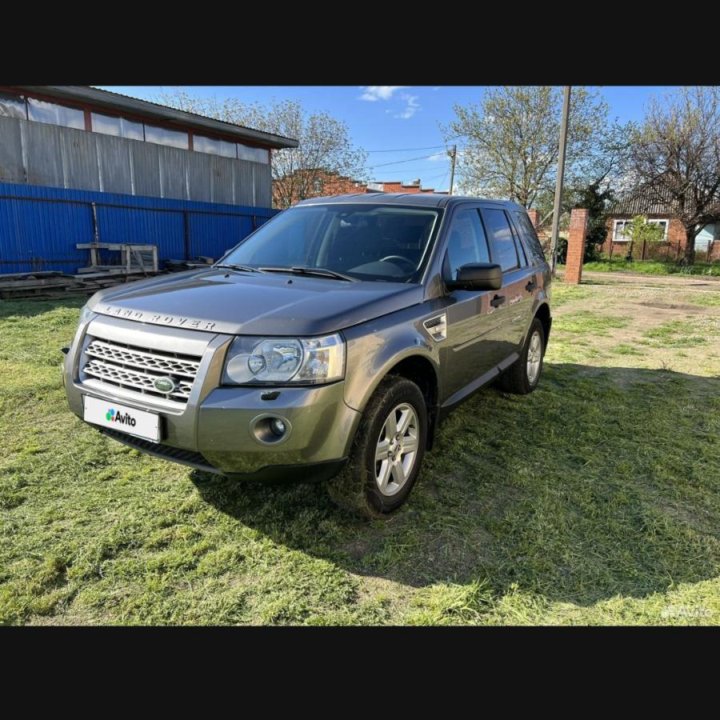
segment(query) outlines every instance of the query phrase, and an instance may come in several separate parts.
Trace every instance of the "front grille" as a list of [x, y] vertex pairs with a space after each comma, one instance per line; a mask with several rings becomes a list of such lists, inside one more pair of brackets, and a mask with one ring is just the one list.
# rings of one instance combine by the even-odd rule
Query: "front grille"
[[[86, 375], [106, 383], [148, 395], [187, 404], [200, 363], [200, 358], [176, 353], [163, 352], [92, 337], [84, 352], [86, 361], [81, 371]], [[159, 378], [172, 378], [176, 387], [170, 392], [159, 391], [155, 386], [155, 381]]]

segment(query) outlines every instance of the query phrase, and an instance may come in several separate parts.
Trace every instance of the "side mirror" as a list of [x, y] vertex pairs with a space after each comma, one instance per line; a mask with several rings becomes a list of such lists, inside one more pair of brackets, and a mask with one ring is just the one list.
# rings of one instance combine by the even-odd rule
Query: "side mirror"
[[502, 271], [500, 265], [491, 263], [471, 263], [462, 266], [458, 270], [456, 279], [447, 283], [448, 289], [483, 290], [496, 290], [502, 288]]

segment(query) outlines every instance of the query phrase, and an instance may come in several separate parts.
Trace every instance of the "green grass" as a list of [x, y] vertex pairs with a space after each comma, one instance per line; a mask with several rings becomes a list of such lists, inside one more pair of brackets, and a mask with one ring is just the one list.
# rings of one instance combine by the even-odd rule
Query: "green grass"
[[585, 338], [589, 335], [607, 335], [614, 329], [622, 328], [629, 324], [629, 318], [613, 315], [604, 315], [599, 309], [597, 312], [584, 310], [579, 310], [568, 316], [563, 316], [558, 319], [554, 327], [567, 333], [573, 333], [582, 334]]
[[583, 267], [585, 271], [605, 272], [628, 271], [634, 273], [657, 275], [666, 275], [675, 274], [720, 276], [720, 263], [698, 262], [691, 266], [683, 266], [673, 262], [665, 262], [649, 260], [643, 261], [637, 260], [630, 262], [623, 259], [605, 259], [586, 263]]
[[707, 343], [710, 337], [719, 335], [720, 329], [717, 321], [691, 320], [685, 321], [673, 320], [644, 332], [645, 343], [656, 346], [685, 348], [700, 345]]
[[570, 302], [586, 300], [593, 296], [593, 289], [585, 285], [566, 285], [558, 282], [553, 285], [552, 290], [552, 308], [556, 309]]
[[[99, 435], [67, 411], [59, 373], [60, 347], [72, 338], [80, 301], [0, 303], [0, 440], [0, 623], [219, 624], [692, 624], [720, 622], [720, 379], [631, 367], [604, 367], [593, 359], [593, 333], [607, 332], [622, 321], [608, 300], [607, 317], [581, 310], [557, 317], [543, 381], [537, 392], [523, 398], [485, 389], [447, 420], [409, 503], [389, 520], [367, 523], [348, 516], [329, 502], [321, 486], [309, 484], [263, 486], [242, 484], [150, 458]], [[588, 307], [598, 307], [600, 289], [556, 288], [557, 299], [588, 299]], [[648, 342], [672, 340], [676, 330], [667, 330], [667, 336], [647, 338]], [[569, 347], [578, 360], [562, 361]]]
[[630, 345], [625, 343], [621, 343], [610, 349], [612, 352], [619, 355], [642, 355], [642, 351], [633, 345]]
[[703, 307], [720, 307], [720, 286], [716, 291], [695, 292], [685, 296], [684, 300], [691, 304]]

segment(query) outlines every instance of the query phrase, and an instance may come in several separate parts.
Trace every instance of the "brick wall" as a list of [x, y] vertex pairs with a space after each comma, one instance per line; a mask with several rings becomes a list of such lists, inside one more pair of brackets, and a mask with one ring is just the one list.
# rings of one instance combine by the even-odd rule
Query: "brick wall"
[[532, 208], [527, 211], [530, 220], [533, 226], [537, 231], [541, 219], [539, 210]]
[[539, 239], [544, 249], [549, 253], [551, 237], [551, 225], [546, 221], [545, 225], [540, 225], [542, 218], [539, 210], [532, 208], [527, 210], [530, 219], [535, 229]]
[[[646, 248], [646, 259], [678, 259], [682, 256], [686, 242], [685, 230], [681, 222], [675, 218], [670, 218], [668, 226], [667, 242], [659, 243], [653, 247], [648, 244]], [[631, 220], [633, 216], [625, 215], [616, 215], [609, 218], [607, 222], [607, 234], [606, 239], [601, 248], [604, 254], [608, 256], [624, 258], [628, 250], [629, 242], [613, 242], [614, 224], [616, 220]], [[653, 214], [646, 216], [650, 219], [667, 219], [667, 215]], [[633, 256], [639, 258], [641, 249], [634, 249]]]
[[[331, 196], [355, 193], [369, 193], [381, 191], [388, 193], [405, 193], [412, 194], [437, 192], [432, 188], [423, 188], [420, 182], [404, 184], [400, 181], [374, 182], [371, 189], [367, 183], [334, 173], [328, 172], [318, 172], [314, 178], [314, 183], [318, 186], [309, 193], [308, 197], [316, 197]], [[275, 206], [279, 206], [279, 199], [275, 192], [276, 185], [273, 181], [273, 201]], [[302, 199], [298, 197], [293, 199], [293, 203]], [[304, 171], [296, 171], [299, 173]]]
[[[318, 187], [313, 187], [307, 197], [316, 197], [338, 195], [353, 193], [361, 193], [368, 192], [365, 183], [353, 179], [339, 174], [320, 171], [321, 172], [314, 173], [313, 182]], [[276, 208], [280, 205], [279, 198], [276, 193], [277, 183], [273, 180], [273, 203]], [[294, 197], [290, 203], [293, 204], [301, 199], [300, 197]], [[296, 171], [299, 173], [307, 171]]]
[[577, 284], [581, 283], [589, 210], [587, 209], [577, 209], [572, 209], [568, 234], [568, 243], [565, 274], [564, 281], [571, 284]]
[[[426, 193], [432, 193], [436, 191], [432, 188], [424, 188], [418, 183], [403, 184], [401, 181], [390, 181], [386, 182], [376, 183], [383, 186], [383, 191], [389, 193], [407, 193], [411, 194]], [[368, 192], [372, 192], [370, 189]]]

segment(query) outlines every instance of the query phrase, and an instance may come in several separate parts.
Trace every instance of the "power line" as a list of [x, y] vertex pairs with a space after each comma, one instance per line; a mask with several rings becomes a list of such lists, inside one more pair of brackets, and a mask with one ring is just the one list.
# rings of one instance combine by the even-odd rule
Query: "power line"
[[446, 139], [445, 143], [441, 145], [411, 148], [389, 149], [367, 150], [364, 152], [371, 153], [400, 152], [418, 151], [443, 148], [448, 149], [447, 143], [450, 141], [455, 140], [461, 137], [459, 134]]
[[443, 177], [443, 183], [447, 176], [450, 170], [445, 170], [445, 171], [437, 173], [422, 177], [423, 182], [437, 180], [435, 179]]
[[393, 149], [371, 150], [367, 150], [366, 153], [375, 153], [398, 152], [419, 151], [433, 149], [437, 149], [445, 147], [445, 145], [438, 145], [434, 146], [421, 147], [409, 148]]
[[379, 167], [383, 167], [392, 165], [403, 164], [421, 160], [426, 160], [434, 156], [436, 154], [434, 153], [430, 155], [416, 157], [398, 161], [383, 163], [367, 167], [371, 170]]
[[[449, 173], [449, 170], [446, 171], [435, 176], [430, 176], [423, 179], [423, 187], [426, 187], [428, 183], [432, 184], [435, 188], [440, 188], [444, 185]], [[435, 179], [442, 176], [442, 180], [439, 182], [434, 182], [434, 178]]]

